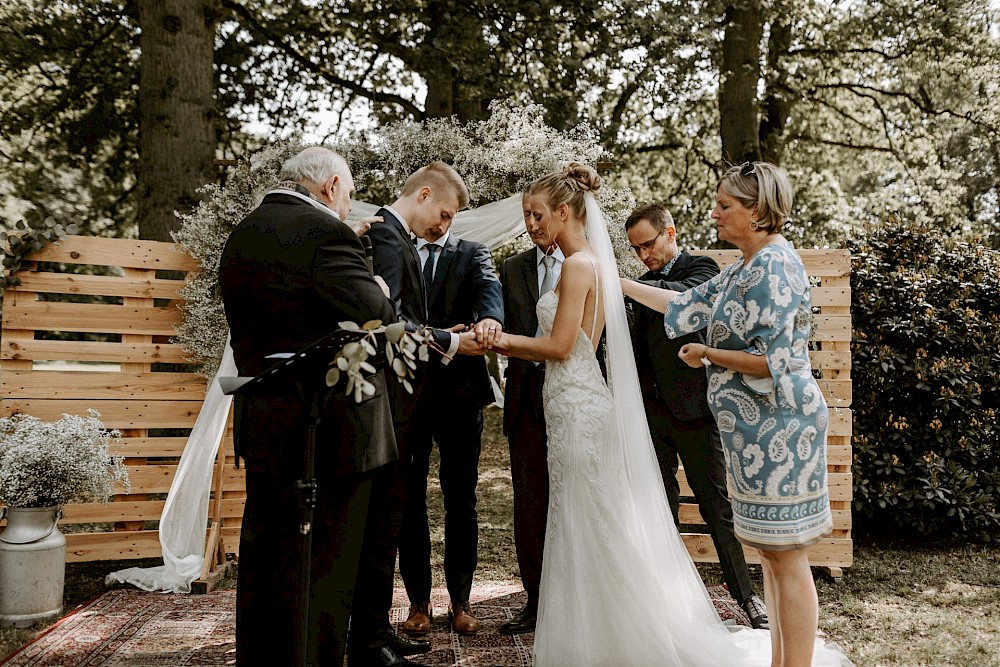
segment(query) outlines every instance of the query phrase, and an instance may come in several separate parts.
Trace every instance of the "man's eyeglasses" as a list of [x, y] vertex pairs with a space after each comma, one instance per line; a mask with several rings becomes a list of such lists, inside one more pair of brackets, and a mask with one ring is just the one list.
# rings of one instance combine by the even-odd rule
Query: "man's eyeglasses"
[[665, 229], [659, 232], [654, 238], [646, 242], [636, 245], [631, 245], [632, 250], [637, 253], [641, 250], [649, 251], [653, 248], [657, 240], [662, 236], [665, 231]]
[[756, 175], [756, 168], [754, 163], [747, 161], [740, 166], [739, 172], [741, 176], [747, 177], [752, 175]]

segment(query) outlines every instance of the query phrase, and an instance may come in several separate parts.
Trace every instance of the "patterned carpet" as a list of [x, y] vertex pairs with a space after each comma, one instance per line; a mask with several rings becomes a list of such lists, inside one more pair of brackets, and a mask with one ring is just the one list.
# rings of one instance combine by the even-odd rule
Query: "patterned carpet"
[[[217, 591], [203, 595], [167, 595], [124, 588], [110, 591], [74, 611], [34, 641], [0, 663], [6, 667], [58, 667], [99, 666], [103, 667], [216, 666], [234, 665], [234, 625], [235, 591]], [[509, 637], [498, 634], [497, 628], [523, 607], [525, 595], [519, 586], [506, 584], [478, 584], [473, 588], [472, 607], [482, 624], [481, 633], [470, 637], [461, 637], [450, 632], [447, 619], [447, 592], [443, 589], [434, 589], [432, 603], [436, 613], [432, 632], [428, 637], [432, 643], [432, 652], [411, 659], [429, 667], [457, 666], [530, 667], [533, 634]], [[722, 618], [748, 625], [747, 619], [723, 587], [717, 586], [709, 589]], [[399, 625], [405, 619], [407, 608], [406, 594], [396, 589], [391, 619]]]

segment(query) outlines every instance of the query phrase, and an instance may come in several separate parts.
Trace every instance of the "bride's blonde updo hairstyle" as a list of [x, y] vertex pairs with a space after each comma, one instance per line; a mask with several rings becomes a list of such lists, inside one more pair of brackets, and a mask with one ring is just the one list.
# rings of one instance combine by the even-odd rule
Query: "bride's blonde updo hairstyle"
[[791, 212], [793, 199], [793, 190], [787, 175], [782, 169], [768, 162], [755, 161], [729, 168], [720, 179], [717, 189], [722, 189], [748, 209], [756, 208], [755, 220], [756, 228], [767, 233], [780, 233]]
[[523, 196], [542, 196], [550, 211], [565, 202], [579, 220], [586, 220], [585, 193], [596, 193], [604, 181], [593, 168], [582, 163], [572, 162], [559, 171], [549, 173], [535, 180], [524, 189]]

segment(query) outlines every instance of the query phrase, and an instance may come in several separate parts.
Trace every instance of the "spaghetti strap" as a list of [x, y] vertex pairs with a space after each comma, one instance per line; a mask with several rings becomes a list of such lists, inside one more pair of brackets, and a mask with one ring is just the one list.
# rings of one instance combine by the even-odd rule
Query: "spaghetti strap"
[[596, 264], [593, 258], [587, 255], [591, 262], [595, 273], [595, 307], [593, 315], [592, 328], [590, 336], [590, 341], [593, 343], [596, 330], [596, 326], [599, 310], [600, 288], [600, 278]]

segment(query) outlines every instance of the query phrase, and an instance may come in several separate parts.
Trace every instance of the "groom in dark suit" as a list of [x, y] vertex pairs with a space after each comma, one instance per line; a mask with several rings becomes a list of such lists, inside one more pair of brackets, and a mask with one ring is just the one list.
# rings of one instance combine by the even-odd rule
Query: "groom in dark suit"
[[[367, 525], [359, 573], [348, 657], [349, 667], [385, 666], [396, 667], [415, 664], [402, 656], [430, 650], [429, 642], [399, 636], [389, 622], [395, 565], [405, 494], [403, 473], [411, 463], [418, 420], [414, 419], [418, 402], [425, 389], [429, 365], [448, 365], [456, 354], [483, 354], [473, 331], [459, 333], [466, 323], [451, 329], [433, 329], [435, 351], [426, 364], [418, 364], [411, 395], [395, 382], [389, 385], [392, 396], [393, 418], [400, 459], [399, 465], [388, 466], [375, 478], [371, 502], [378, 510]], [[464, 180], [444, 162], [434, 162], [414, 172], [405, 182], [399, 196], [393, 204], [379, 209], [376, 215], [384, 220], [374, 225], [368, 235], [372, 239], [374, 272], [384, 279], [400, 318], [413, 325], [430, 325], [428, 301], [420, 260], [412, 239], [435, 233], [442, 234], [459, 210], [468, 206], [469, 196]]]
[[[413, 419], [416, 423], [409, 462], [405, 465], [406, 489], [399, 549], [399, 569], [410, 600], [409, 615], [402, 628], [409, 634], [421, 635], [429, 631], [433, 617], [430, 601], [431, 585], [431, 549], [426, 496], [432, 441], [437, 443], [440, 456], [440, 484], [444, 500], [445, 545], [444, 572], [451, 603], [449, 614], [455, 632], [472, 635], [480, 629], [469, 603], [478, 550], [477, 482], [483, 424], [483, 408], [495, 399], [485, 357], [459, 355], [448, 364], [430, 364]], [[487, 246], [457, 238], [448, 231], [450, 223], [436, 226], [415, 242], [428, 295], [430, 325], [441, 328], [461, 322], [502, 333], [503, 309], [500, 285]], [[445, 415], [442, 399], [447, 400]]]
[[[762, 601], [754, 594], [743, 550], [733, 531], [732, 509], [727, 493], [725, 460], [715, 420], [707, 403], [707, 379], [704, 369], [692, 369], [677, 357], [679, 349], [689, 342], [704, 342], [704, 332], [697, 332], [673, 340], [666, 336], [661, 313], [631, 301], [633, 347], [650, 430], [672, 514], [678, 523], [680, 489], [677, 476], [679, 458], [715, 545], [729, 592], [746, 612], [755, 628], [767, 627], [766, 611]], [[632, 248], [649, 270], [637, 280], [664, 289], [684, 291], [709, 280], [720, 272], [715, 260], [678, 250], [675, 225], [669, 211], [657, 203], [638, 207], [627, 219], [625, 227]]]
[[[337, 328], [342, 321], [395, 320], [393, 306], [367, 268], [363, 246], [355, 232], [343, 222], [349, 211], [354, 179], [340, 155], [321, 147], [308, 148], [283, 164], [280, 184], [230, 234], [220, 260], [219, 281], [239, 375], [254, 376], [276, 362], [267, 355], [294, 352]], [[256, 665], [265, 657], [272, 664], [292, 665], [297, 632], [298, 505], [294, 481], [303, 477], [303, 462], [310, 401], [292, 384], [274, 387], [271, 395], [245, 398], [237, 443], [246, 468], [246, 500], [241, 532], [236, 621], [236, 664]], [[316, 440], [317, 501], [313, 525], [307, 664], [341, 665], [373, 477], [398, 457], [383, 371], [369, 377], [377, 391], [360, 403], [345, 395], [343, 386], [325, 387], [323, 367], [303, 385], [321, 387], [325, 394], [325, 407]]]
[[[503, 431], [508, 440], [510, 454], [514, 512], [514, 538], [521, 579], [528, 597], [526, 605], [514, 618], [501, 625], [499, 632], [509, 635], [534, 632], [536, 623], [548, 503], [547, 439], [542, 397], [545, 364], [508, 357], [506, 373]], [[526, 229], [535, 246], [505, 260], [501, 267], [505, 322], [509, 334], [535, 336], [538, 328], [536, 306], [541, 290], [549, 291], [559, 277], [563, 254], [533, 216], [525, 218]]]

